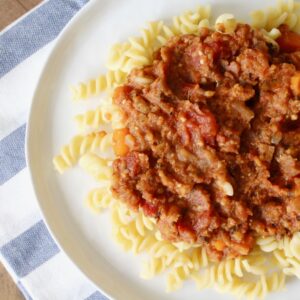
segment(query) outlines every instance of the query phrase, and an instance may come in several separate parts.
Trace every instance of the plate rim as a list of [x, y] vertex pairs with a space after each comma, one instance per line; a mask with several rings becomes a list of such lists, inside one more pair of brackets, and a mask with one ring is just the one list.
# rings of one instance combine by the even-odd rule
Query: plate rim
[[60, 47], [61, 44], [64, 38], [73, 27], [91, 8], [98, 0], [90, 0], [70, 19], [55, 39], [54, 45], [46, 59], [39, 74], [37, 82], [34, 88], [34, 91], [27, 116], [26, 122], [25, 141], [25, 148], [24, 146], [26, 165], [28, 170], [29, 176], [29, 182], [33, 192], [34, 200], [37, 205], [43, 221], [46, 227], [52, 238], [58, 247], [66, 256], [69, 261], [87, 280], [95, 289], [95, 292], [99, 291], [105, 296], [109, 299], [115, 299], [106, 289], [101, 286], [97, 285], [86, 273], [81, 267], [69, 253], [61, 243], [49, 224], [47, 214], [44, 209], [39, 198], [34, 177], [32, 171], [33, 158], [31, 155], [31, 149], [30, 151], [32, 137], [33, 133], [33, 111], [38, 99], [39, 90], [46, 75], [49, 64], [52, 61]]
[[109, 299], [117, 299], [111, 293], [107, 291], [107, 288], [94, 282], [81, 265], [76, 262], [76, 258], [73, 257], [60, 240], [56, 231], [51, 228], [48, 219], [50, 218], [39, 199], [38, 195], [41, 196], [37, 189], [35, 180], [33, 175], [32, 168], [34, 158], [30, 152], [31, 144], [34, 129], [32, 123], [33, 110], [38, 101], [38, 94], [40, 94], [40, 90], [48, 69], [50, 63], [57, 54], [66, 35], [71, 31], [78, 21], [86, 15], [93, 5], [97, 4], [99, 0], [89, 0], [71, 19], [62, 30], [55, 39], [54, 44], [48, 56], [44, 62], [36, 84], [34, 88], [34, 91], [27, 116], [25, 138], [25, 152], [26, 166], [28, 167], [29, 179], [33, 194], [45, 225], [52, 238], [61, 251], [65, 254], [68, 259], [72, 264], [87, 280], [95, 289], [95, 291], [99, 291]]

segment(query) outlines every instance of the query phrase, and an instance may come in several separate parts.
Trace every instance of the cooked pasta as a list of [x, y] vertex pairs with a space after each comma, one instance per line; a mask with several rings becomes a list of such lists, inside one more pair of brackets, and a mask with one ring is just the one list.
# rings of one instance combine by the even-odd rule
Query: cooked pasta
[[177, 16], [173, 17], [173, 31], [176, 35], [181, 34], [194, 34], [198, 32], [199, 28], [204, 27], [208, 27], [209, 25], [210, 11], [210, 7], [208, 6], [206, 7], [199, 7], [197, 11], [195, 12], [188, 11], [179, 16]]
[[272, 252], [278, 249], [283, 251], [286, 257], [291, 257], [295, 256], [299, 257], [299, 253], [298, 255], [297, 252], [299, 245], [300, 241], [299, 237], [299, 233], [296, 233], [291, 240], [289, 237], [285, 237], [280, 240], [277, 240], [277, 239], [273, 237], [261, 238], [257, 240], [257, 243], [263, 252]]
[[298, 3], [292, 0], [278, 0], [276, 7], [271, 7], [266, 10], [257, 10], [251, 13], [252, 21], [252, 25], [257, 28], [263, 28], [269, 31], [276, 28], [282, 24], [286, 24], [289, 25], [290, 29], [296, 32], [300, 32], [300, 20], [298, 12], [300, 7]]
[[100, 131], [100, 132], [84, 136], [82, 135], [78, 135], [72, 138], [72, 139], [68, 145], [63, 146], [61, 150], [61, 154], [53, 158], [53, 163], [56, 170], [62, 173], [67, 169], [77, 163], [80, 157], [89, 151], [97, 151], [102, 143], [101, 143], [106, 134], [104, 131]]
[[214, 265], [213, 267], [204, 269], [204, 272], [195, 272], [191, 274], [191, 277], [194, 281], [198, 290], [202, 290], [207, 288], [211, 288], [215, 283], [216, 285], [215, 275], [216, 277], [216, 268]]
[[124, 42], [126, 43], [118, 43], [112, 46], [110, 49], [108, 57], [106, 64], [106, 67], [110, 70], [121, 70], [123, 67], [126, 61], [126, 56], [125, 58], [124, 54], [130, 47], [130, 43], [128, 42]]
[[275, 237], [268, 237], [266, 238], [260, 238], [257, 240], [257, 244], [258, 244], [262, 251], [267, 252], [271, 252], [277, 249], [278, 249], [279, 245], [278, 242]]
[[90, 152], [85, 154], [80, 158], [79, 163], [80, 167], [97, 180], [101, 181], [102, 180], [108, 180], [111, 178], [112, 174], [112, 169], [109, 165], [109, 161], [106, 160], [93, 153], [90, 153]]
[[105, 124], [109, 124], [111, 121], [111, 115], [109, 112], [105, 114], [101, 108], [101, 107], [94, 110], [90, 110], [84, 113], [85, 114], [76, 115], [74, 119], [75, 119], [76, 122], [80, 131], [84, 132], [89, 129], [94, 130], [99, 130], [100, 126]]
[[96, 79], [92, 79], [88, 81], [85, 83], [80, 83], [76, 86], [71, 86], [72, 96], [73, 94], [73, 100], [77, 100], [86, 99], [90, 97], [99, 95], [100, 93], [104, 91], [108, 91], [123, 83], [125, 81], [126, 75], [125, 73], [120, 70], [115, 70], [117, 71], [110, 70], [112, 71], [108, 71], [106, 75], [99, 75]]
[[299, 260], [300, 260], [300, 234], [299, 232], [294, 234], [289, 244], [290, 248], [290, 252], [293, 256]]
[[201, 268], [207, 267], [209, 264], [209, 259], [206, 252], [205, 248], [201, 247], [196, 247], [198, 248], [193, 249], [191, 255], [191, 260], [195, 271], [199, 270]]
[[[111, 214], [113, 238], [126, 250], [138, 254], [142, 252], [148, 254], [148, 259], [144, 262], [141, 273], [141, 278], [148, 279], [166, 271], [166, 292], [174, 291], [180, 288], [185, 280], [193, 279], [198, 289], [214, 287], [221, 293], [228, 292], [238, 297], [245, 297], [249, 299], [263, 299], [268, 292], [280, 290], [284, 288], [286, 276], [296, 276], [300, 279], [300, 233], [278, 240], [274, 237], [257, 238], [256, 247], [248, 256], [231, 259], [227, 259], [217, 263], [210, 260], [204, 247], [197, 244], [188, 244], [183, 242], [173, 243], [164, 240], [155, 225], [155, 220], [147, 217], [141, 211], [133, 211], [118, 201], [115, 201], [110, 190], [112, 171], [111, 163], [115, 156], [122, 155], [128, 151], [128, 145], [135, 143], [134, 139], [125, 127], [123, 114], [119, 108], [112, 103], [112, 97], [105, 97], [97, 108], [75, 116], [75, 120], [81, 134], [74, 137], [69, 144], [62, 147], [59, 155], [54, 157], [53, 162], [55, 168], [61, 173], [78, 163], [80, 167], [95, 179], [105, 184], [90, 191], [86, 198], [86, 203], [94, 212], [100, 212], [104, 209], [109, 207]], [[72, 87], [73, 100], [83, 100], [98, 95], [104, 91], [110, 94], [114, 88], [124, 83], [131, 70], [153, 63], [153, 53], [173, 36], [184, 34], [197, 34], [202, 27], [210, 27], [211, 12], [209, 6], [200, 6], [194, 11], [187, 11], [180, 15], [173, 18], [169, 25], [161, 21], [148, 23], [147, 27], [142, 29], [139, 36], [131, 37], [127, 41], [113, 45], [110, 50], [106, 66], [109, 71], [104, 75], [100, 75], [96, 78]], [[299, 4], [291, 0], [280, 0], [275, 7], [256, 11], [251, 14], [254, 27], [261, 28], [268, 42], [277, 46], [276, 40], [281, 34], [277, 27], [282, 24], [288, 24], [293, 31], [300, 32]], [[215, 20], [214, 27], [218, 32], [232, 33], [236, 28], [237, 22], [233, 14], [222, 14]], [[136, 83], [149, 87], [153, 83], [153, 79], [146, 76], [135, 77]], [[104, 127], [111, 127], [108, 133], [100, 129]]]
[[111, 125], [112, 121], [115, 125], [111, 129], [118, 129], [124, 127], [123, 116], [121, 112], [117, 107], [110, 105], [111, 106], [105, 105], [101, 105], [103, 106], [97, 108], [93, 110], [90, 110], [82, 114], [79, 114], [74, 117], [75, 122], [77, 123], [78, 129], [81, 133], [85, 133], [98, 132], [102, 128], [108, 125]]
[[255, 275], [262, 275], [266, 273], [267, 272], [266, 261], [266, 257], [258, 256], [260, 257], [255, 257], [251, 259], [252, 258], [247, 259], [243, 259], [242, 262], [244, 270], [249, 273]]
[[274, 273], [268, 276], [267, 277], [266, 279], [268, 291], [270, 292], [275, 291], [279, 291], [285, 288], [285, 282], [286, 278], [284, 274], [285, 273], [279, 272], [281, 273], [274, 272]]
[[179, 267], [178, 267], [173, 270], [167, 275], [166, 292], [172, 292], [177, 290], [181, 288], [184, 280], [186, 280], [190, 275], [190, 270], [181, 266]]
[[196, 284], [198, 289], [209, 288], [214, 286], [218, 292], [223, 293], [230, 292], [238, 298], [255, 299], [264, 299], [267, 293], [282, 290], [285, 284], [285, 276], [282, 272], [278, 273], [275, 272], [269, 275], [264, 274], [259, 276], [255, 281], [249, 281], [241, 277], [234, 276], [227, 278], [223, 271], [215, 266], [205, 271], [203, 274], [197, 274], [193, 273], [192, 277]]
[[266, 259], [262, 257], [255, 257], [253, 260], [240, 258], [224, 260], [218, 264], [214, 264], [202, 273], [193, 273], [192, 277], [196, 281], [198, 288], [204, 288], [209, 287], [217, 283], [221, 290], [232, 285], [239, 278], [243, 278], [246, 273], [251, 274], [255, 276], [262, 276], [266, 273], [266, 269], [262, 265], [265, 263]]
[[124, 117], [122, 113], [118, 107], [114, 105], [111, 105], [107, 106], [102, 106], [103, 115], [110, 116], [111, 122], [111, 126], [113, 130], [124, 128]]
[[236, 19], [235, 18], [232, 14], [222, 14], [216, 19], [215, 26], [216, 30], [227, 33], [232, 33], [236, 29], [237, 23]]
[[86, 198], [86, 202], [89, 207], [95, 212], [99, 213], [100, 212], [111, 204], [112, 204], [114, 199], [113, 198], [111, 194], [110, 189], [109, 187], [100, 187], [102, 188], [97, 188], [90, 191], [87, 196]]
[[149, 260], [144, 262], [142, 266], [140, 274], [141, 278], [146, 279], [150, 279], [166, 270], [166, 265], [165, 265], [163, 260], [159, 258], [151, 257]]
[[162, 45], [164, 45], [169, 39], [175, 35], [175, 31], [171, 28], [168, 26], [164, 24], [161, 31], [156, 38], [158, 43]]
[[138, 232], [141, 236], [145, 236], [146, 235], [148, 231], [150, 231], [154, 230], [154, 221], [149, 218], [145, 217], [145, 215], [141, 213], [139, 213], [136, 218], [135, 220], [136, 226], [136, 228]]
[[280, 37], [281, 36], [281, 32], [276, 28], [271, 29], [273, 30], [267, 31], [264, 29], [262, 29], [262, 31], [264, 34], [265, 38], [268, 42], [272, 44], [276, 47], [278, 48], [278, 43], [277, 45], [276, 39]]
[[283, 250], [276, 249], [278, 250], [274, 250], [273, 254], [275, 259], [276, 264], [281, 268], [284, 268], [289, 266], [289, 261], [288, 263], [287, 258]]

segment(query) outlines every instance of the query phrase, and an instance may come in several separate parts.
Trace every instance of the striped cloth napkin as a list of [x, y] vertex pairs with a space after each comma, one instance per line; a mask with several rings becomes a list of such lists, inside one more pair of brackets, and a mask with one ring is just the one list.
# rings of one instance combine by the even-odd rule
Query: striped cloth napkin
[[24, 154], [24, 141], [28, 111], [36, 83], [42, 67], [55, 42], [55, 38], [71, 18], [85, 5], [88, 0], [48, 0], [0, 33], [0, 259], [12, 276], [24, 295], [26, 299], [51, 300], [78, 299], [99, 300], [106, 299], [80, 272], [57, 246], [47, 230], [36, 203], [29, 181], [29, 177]]

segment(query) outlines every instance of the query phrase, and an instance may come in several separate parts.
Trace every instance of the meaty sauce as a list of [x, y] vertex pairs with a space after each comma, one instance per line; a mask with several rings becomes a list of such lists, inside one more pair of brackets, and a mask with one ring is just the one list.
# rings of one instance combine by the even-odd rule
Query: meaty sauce
[[141, 209], [145, 215], [156, 219], [158, 228], [164, 239], [174, 242], [182, 241], [203, 244], [212, 258], [216, 260], [248, 254], [254, 246], [256, 237], [289, 235], [300, 229], [300, 122], [298, 118], [300, 109], [297, 88], [291, 89], [291, 80], [297, 81], [300, 52], [282, 53], [273, 45], [267, 43], [260, 31], [251, 29], [248, 25], [239, 25], [233, 34], [228, 34], [202, 29], [198, 35], [184, 35], [173, 38], [155, 53], [153, 65], [131, 71], [126, 84], [116, 89], [114, 95], [114, 103], [122, 109], [126, 117], [126, 126], [132, 138], [129, 152], [113, 161], [113, 195], [135, 210]]

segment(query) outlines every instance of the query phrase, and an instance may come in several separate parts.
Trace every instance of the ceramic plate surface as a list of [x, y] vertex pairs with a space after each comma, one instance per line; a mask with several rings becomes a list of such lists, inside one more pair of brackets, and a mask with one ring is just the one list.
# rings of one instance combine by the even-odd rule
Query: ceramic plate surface
[[[147, 21], [166, 20], [188, 9], [193, 9], [199, 4], [211, 3], [214, 16], [224, 13], [233, 13], [237, 18], [247, 21], [249, 12], [255, 9], [275, 4], [275, 1], [268, 0], [234, 1], [216, 0], [210, 1], [188, 0], [96, 0], [89, 2], [68, 25], [61, 35], [45, 66], [35, 93], [28, 124], [27, 141], [27, 159], [36, 196], [47, 224], [53, 236], [63, 250], [77, 266], [98, 288], [114, 299], [142, 300], [216, 299], [234, 299], [229, 295], [222, 295], [212, 290], [197, 292], [193, 282], [187, 282], [181, 290], [170, 294], [165, 294], [165, 280], [163, 276], [147, 281], [140, 279], [139, 274], [143, 256], [137, 257], [130, 253], [126, 253], [112, 240], [110, 220], [107, 213], [100, 215], [93, 214], [83, 203], [84, 197], [91, 188], [97, 187], [97, 183], [77, 168], [67, 172], [62, 176], [55, 172], [52, 163], [52, 157], [59, 152], [61, 146], [67, 143], [76, 132], [76, 125], [72, 120], [73, 116], [98, 103], [100, 98], [73, 104], [68, 86], [92, 78], [105, 71], [105, 61], [110, 45], [116, 42], [124, 41], [127, 37], [139, 34], [139, 30]], [[292, 279], [287, 285], [287, 291], [268, 296], [268, 299], [300, 299], [300, 283]]]

